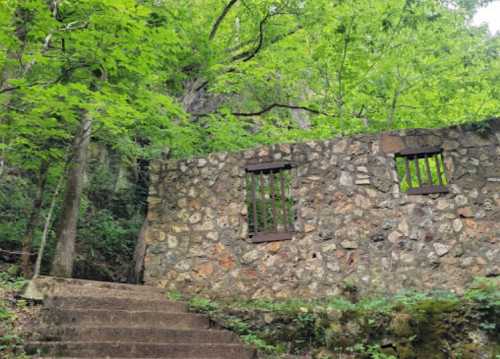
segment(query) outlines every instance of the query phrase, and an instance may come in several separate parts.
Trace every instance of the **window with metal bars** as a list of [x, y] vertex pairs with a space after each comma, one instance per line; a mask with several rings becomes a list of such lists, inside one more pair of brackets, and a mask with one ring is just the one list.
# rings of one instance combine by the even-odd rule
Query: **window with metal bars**
[[249, 235], [251, 241], [256, 243], [263, 242], [278, 241], [291, 239], [293, 235], [293, 223], [294, 219], [293, 200], [291, 197], [291, 182], [292, 178], [291, 173], [292, 164], [288, 162], [275, 162], [252, 165], [246, 167], [247, 176], [246, 180], [247, 190], [247, 203], [248, 213]]
[[447, 185], [448, 183], [442, 150], [438, 146], [418, 149], [410, 149], [402, 151], [396, 154], [396, 166], [400, 181], [400, 187], [403, 192], [412, 195], [416, 195], [438, 193], [448, 193]]

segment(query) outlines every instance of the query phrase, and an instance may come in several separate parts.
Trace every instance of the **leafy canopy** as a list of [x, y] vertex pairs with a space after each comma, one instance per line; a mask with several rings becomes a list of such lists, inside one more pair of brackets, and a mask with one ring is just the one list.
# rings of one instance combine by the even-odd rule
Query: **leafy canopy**
[[167, 145], [175, 155], [247, 147], [255, 144], [329, 137], [334, 134], [412, 127], [432, 127], [499, 116], [500, 37], [488, 35], [486, 29], [469, 26], [472, 14], [483, 1], [393, 0], [142, 0], [92, 0], [84, 1], [6, 0], [0, 3], [0, 67], [1, 71], [0, 104], [3, 113], [0, 127], [2, 155], [20, 163], [37, 163], [40, 159], [61, 160], [68, 142], [74, 135], [83, 111], [91, 113], [94, 120], [93, 138], [109, 145], [129, 156], [155, 156]]

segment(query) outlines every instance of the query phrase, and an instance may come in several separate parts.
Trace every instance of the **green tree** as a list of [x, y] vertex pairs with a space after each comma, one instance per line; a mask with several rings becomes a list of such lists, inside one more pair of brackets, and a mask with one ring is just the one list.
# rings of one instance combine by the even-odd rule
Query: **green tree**
[[[28, 168], [41, 161], [67, 162], [69, 168], [67, 185], [58, 227], [58, 243], [53, 270], [54, 274], [67, 276], [71, 275], [76, 227], [88, 147], [90, 139], [106, 143], [127, 156], [150, 156], [165, 146], [173, 146], [178, 152], [189, 151], [195, 135], [188, 135], [190, 131], [182, 110], [162, 89], [175, 67], [177, 49], [180, 45], [174, 31], [168, 26], [159, 26], [155, 21], [153, 9], [150, 5], [127, 1], [46, 2], [34, 1], [11, 1], [3, 4], [2, 15], [11, 15], [11, 23], [23, 25], [7, 27], [12, 32], [23, 32], [5, 53], [4, 59], [12, 54], [16, 61], [4, 61], [4, 73], [9, 74], [4, 83], [2, 93], [11, 95], [1, 103], [8, 109], [2, 119], [3, 149], [6, 160]], [[72, 150], [67, 151], [70, 142]]]
[[89, 0], [85, 1], [33, 0], [5, 0], [0, 3], [0, 176], [4, 173], [5, 163], [21, 169], [37, 188], [23, 241], [27, 253], [43, 206], [43, 192], [54, 187], [60, 172], [68, 170], [66, 189], [58, 224], [59, 248], [55, 257], [69, 260], [54, 266], [54, 274], [70, 275], [88, 146], [92, 141], [104, 144], [133, 162], [139, 159], [153, 159], [167, 146], [172, 156], [248, 147], [256, 144], [324, 138], [337, 134], [411, 127], [433, 127], [499, 116], [500, 36], [489, 36], [485, 29], [469, 26], [475, 8], [488, 1], [472, 0], [168, 0]]

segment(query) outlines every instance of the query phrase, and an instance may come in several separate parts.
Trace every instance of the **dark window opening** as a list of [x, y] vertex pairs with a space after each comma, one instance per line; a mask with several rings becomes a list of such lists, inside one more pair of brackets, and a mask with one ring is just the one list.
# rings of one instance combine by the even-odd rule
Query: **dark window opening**
[[291, 186], [292, 178], [290, 170], [292, 166], [289, 162], [274, 162], [270, 163], [251, 165], [246, 167], [247, 176], [246, 180], [249, 235], [251, 241], [256, 243], [261, 242], [278, 241], [291, 239], [293, 235], [293, 223], [294, 219], [293, 200], [291, 197]]
[[402, 151], [396, 154], [396, 167], [400, 182], [400, 189], [408, 194], [413, 195], [437, 193], [448, 193], [447, 187], [448, 181], [445, 167], [442, 149], [437, 147], [430, 148], [412, 149]]

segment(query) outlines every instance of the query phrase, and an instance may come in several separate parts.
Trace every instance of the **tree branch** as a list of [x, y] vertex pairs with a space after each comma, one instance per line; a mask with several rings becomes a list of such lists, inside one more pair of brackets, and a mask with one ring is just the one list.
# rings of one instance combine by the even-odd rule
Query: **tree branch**
[[[269, 19], [274, 16], [283, 15], [284, 13], [276, 12], [278, 13], [268, 13], [261, 21], [259, 25], [259, 33], [257, 41], [258, 41], [257, 46], [253, 49], [244, 51], [238, 54], [234, 55], [231, 59], [231, 61], [235, 61], [242, 60], [245, 62], [250, 60], [257, 55], [258, 52], [264, 48], [264, 26]], [[294, 34], [300, 30], [303, 29], [303, 25], [299, 25], [285, 33], [275, 36], [268, 41], [267, 42], [268, 45], [272, 45], [284, 39], [285, 38]], [[242, 48], [244, 46], [248, 45], [253, 41], [248, 41], [238, 46], [227, 50], [228, 52], [232, 52]]]
[[1, 89], [0, 90], [0, 94], [6, 93], [9, 92], [14, 91], [20, 88], [19, 86], [11, 86], [13, 87], [8, 87]]
[[[74, 71], [81, 68], [89, 67], [91, 65], [87, 64], [77, 64], [62, 70], [62, 73], [56, 79], [46, 82], [37, 81], [25, 86], [26, 87], [30, 87], [39, 86], [37, 85], [45, 86], [52, 85], [58, 83], [64, 79], [68, 76]], [[1, 89], [0, 90], [0, 94], [1, 94], [17, 90], [23, 87], [21, 86], [10, 86], [12, 87], [8, 87]]]
[[232, 57], [232, 61], [242, 60], [246, 62], [250, 60], [256, 56], [257, 54], [262, 48], [264, 40], [264, 25], [272, 15], [269, 13], [260, 21], [259, 26], [259, 32], [258, 43], [257, 45], [254, 49], [247, 51], [241, 53]]
[[[232, 115], [240, 117], [244, 117], [259, 116], [264, 114], [276, 108], [283, 108], [295, 110], [302, 110], [316, 114], [319, 114], [332, 117], [332, 115], [325, 112], [308, 107], [307, 106], [291, 105], [279, 103], [273, 103], [268, 105], [257, 111], [253, 112], [231, 112]], [[193, 116], [200, 117], [205, 117], [210, 115], [214, 113], [194, 113]]]
[[0, 253], [4, 253], [10, 255], [27, 255], [32, 256], [36, 254], [36, 253], [29, 252], [17, 251], [12, 251], [1, 249], [0, 248]]
[[209, 37], [209, 40], [213, 40], [217, 32], [220, 25], [227, 14], [230, 10], [236, 3], [239, 0], [230, 0], [229, 2], [224, 8], [222, 12], [216, 20], [212, 27]]

